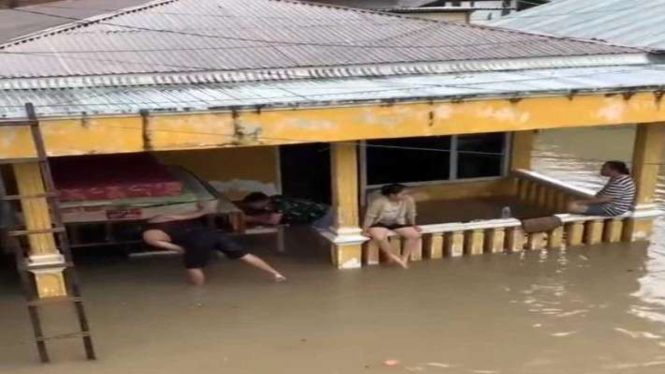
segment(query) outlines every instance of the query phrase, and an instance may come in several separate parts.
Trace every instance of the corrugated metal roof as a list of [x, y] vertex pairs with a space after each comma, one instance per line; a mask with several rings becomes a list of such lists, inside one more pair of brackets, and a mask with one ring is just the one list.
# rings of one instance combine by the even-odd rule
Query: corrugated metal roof
[[39, 116], [77, 116], [84, 112], [90, 115], [101, 114], [108, 115], [128, 113], [136, 113], [142, 109], [154, 111], [202, 111], [222, 108], [268, 106], [331, 106], [352, 103], [374, 102], [382, 100], [414, 100], [492, 97], [515, 97], [538, 96], [586, 91], [616, 91], [639, 88], [665, 90], [665, 65], [643, 65], [642, 66], [547, 69], [510, 72], [490, 72], [467, 74], [447, 74], [345, 79], [307, 80], [286, 82], [253, 82], [230, 84], [213, 83], [131, 87], [96, 87], [69, 89], [0, 89], [0, 118], [25, 118], [23, 106], [26, 102], [33, 102]]
[[[0, 43], [6, 42], [13, 38], [19, 37], [42, 30], [63, 24], [70, 23], [69, 17], [82, 18], [90, 17], [113, 11], [127, 7], [139, 5], [147, 2], [150, 0], [67, 0], [32, 6], [24, 7], [17, 9], [4, 9], [0, 10]], [[24, 12], [27, 10], [36, 12], [52, 14], [53, 16], [41, 14]]]
[[590, 39], [595, 39], [628, 46], [645, 47], [659, 49], [665, 49], [665, 0], [558, 0], [549, 4], [536, 7], [522, 12], [514, 13], [490, 23], [490, 25], [517, 30], [547, 34]]
[[146, 5], [39, 33], [11, 44], [0, 46], [0, 77], [32, 77], [81, 76], [204, 71], [224, 71], [308, 67], [368, 65], [416, 62], [504, 59], [563, 56], [585, 56], [638, 53], [633, 49], [596, 43], [533, 35], [512, 31], [500, 31], [483, 27], [409, 18], [373, 12], [284, 0], [159, 0]]

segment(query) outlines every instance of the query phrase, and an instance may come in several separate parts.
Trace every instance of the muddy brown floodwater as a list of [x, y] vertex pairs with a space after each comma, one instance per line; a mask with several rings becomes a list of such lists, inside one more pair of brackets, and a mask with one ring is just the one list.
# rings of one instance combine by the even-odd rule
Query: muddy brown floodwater
[[[260, 251], [291, 277], [287, 284], [274, 284], [243, 265], [221, 261], [211, 266], [212, 283], [200, 293], [183, 284], [178, 259], [165, 257], [134, 260], [105, 260], [79, 267], [100, 360], [92, 363], [83, 361], [81, 348], [74, 342], [58, 342], [51, 351], [56, 362], [48, 366], [37, 365], [27, 317], [14, 278], [8, 273], [0, 284], [0, 373], [88, 374], [203, 373], [425, 373], [529, 374], [664, 373], [665, 367], [665, 225], [660, 222], [652, 245], [611, 245], [509, 255], [494, 255], [421, 262], [408, 271], [383, 266], [356, 271], [331, 270], [321, 243], [292, 232], [286, 254]], [[633, 130], [626, 128], [541, 133], [536, 152], [536, 170], [592, 188], [603, 183], [595, 175], [601, 159], [630, 159]], [[68, 324], [53, 318], [50, 327], [65, 330]], [[271, 242], [267, 239], [256, 239], [255, 246]], [[393, 366], [385, 366], [385, 360], [396, 360]], [[46, 319], [59, 317], [56, 312]]]

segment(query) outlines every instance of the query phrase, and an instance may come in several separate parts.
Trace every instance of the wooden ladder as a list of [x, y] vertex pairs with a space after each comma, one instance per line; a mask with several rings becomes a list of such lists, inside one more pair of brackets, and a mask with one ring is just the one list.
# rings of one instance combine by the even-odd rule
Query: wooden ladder
[[[7, 244], [14, 250], [17, 267], [26, 299], [29, 314], [40, 359], [44, 363], [50, 362], [47, 346], [48, 341], [63, 339], [81, 338], [87, 359], [94, 360], [96, 357], [79, 285], [78, 278], [75, 272], [67, 234], [61, 214], [59, 198], [54, 183], [43, 138], [33, 105], [29, 103], [25, 105], [29, 121], [10, 124], [14, 126], [22, 125], [29, 126], [37, 157], [3, 160], [3, 163], [38, 163], [40, 168], [42, 180], [45, 188], [45, 193], [32, 195], [20, 195], [8, 196], [4, 191], [0, 191], [0, 203], [5, 204], [12, 202], [23, 202], [33, 199], [46, 199], [52, 220], [52, 228], [37, 230], [8, 230], [5, 234]], [[40, 308], [55, 303], [72, 303], [74, 307], [78, 321], [78, 331], [70, 333], [50, 336], [44, 335], [40, 316]], [[19, 238], [38, 234], [52, 234], [56, 236], [63, 260], [44, 264], [31, 264]], [[62, 297], [39, 298], [35, 277], [31, 274], [34, 271], [64, 268], [63, 275], [68, 296]]]

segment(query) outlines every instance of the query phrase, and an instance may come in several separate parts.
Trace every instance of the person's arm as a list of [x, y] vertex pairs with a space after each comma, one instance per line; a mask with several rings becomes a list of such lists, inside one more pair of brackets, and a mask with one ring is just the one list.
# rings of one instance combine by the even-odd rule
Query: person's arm
[[415, 229], [420, 230], [420, 229], [417, 225], [416, 220], [417, 212], [415, 200], [411, 197], [407, 200], [407, 216], [406, 218], [407, 224], [413, 226]]
[[380, 214], [382, 204], [380, 199], [374, 199], [370, 204], [365, 214], [364, 220], [363, 222], [362, 231], [364, 235], [369, 235], [369, 228], [373, 225]]

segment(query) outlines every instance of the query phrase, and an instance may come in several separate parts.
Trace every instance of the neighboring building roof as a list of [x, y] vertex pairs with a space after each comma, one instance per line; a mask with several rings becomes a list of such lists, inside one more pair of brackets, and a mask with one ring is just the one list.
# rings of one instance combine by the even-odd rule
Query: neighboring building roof
[[489, 25], [510, 29], [554, 35], [601, 40], [621, 45], [665, 49], [665, 0], [559, 0], [521, 12], [517, 12], [494, 21]]
[[[462, 5], [460, 7], [451, 5], [457, 1], [418, 0], [305, 0], [312, 2], [367, 9], [384, 10], [392, 10], [408, 8], [418, 8], [422, 7], [429, 8], [459, 9], [459, 8], [476, 9], [483, 7], [483, 4], [490, 3], [497, 3], [497, 0], [479, 0], [471, 1], [467, 0], [459, 1]], [[470, 3], [477, 3], [472, 7]], [[447, 6], [443, 6], [444, 2]]]
[[369, 9], [384, 9], [410, 7], [421, 7], [436, 1], [434, 0], [309, 0], [310, 2], [331, 4], [332, 5]]
[[641, 65], [637, 66], [611, 66], [601, 67], [541, 69], [525, 71], [503, 71], [457, 74], [445, 74], [359, 78], [266, 82], [223, 83], [203, 82], [165, 85], [86, 87], [53, 90], [37, 89], [0, 89], [0, 118], [25, 118], [24, 103], [33, 102], [39, 116], [77, 116], [83, 113], [90, 115], [106, 115], [134, 113], [144, 110], [159, 112], [178, 112], [216, 110], [240, 108], [307, 107], [394, 101], [472, 99], [482, 97], [516, 97], [558, 95], [586, 92], [628, 92], [639, 89], [652, 89], [665, 86], [665, 65]]
[[453, 7], [449, 6], [443, 7], [410, 7], [400, 8], [384, 9], [385, 11], [389, 11], [393, 13], [404, 14], [411, 14], [434, 13], [455, 13], [462, 12], [469, 13], [477, 11], [501, 11], [505, 9], [514, 9], [512, 8], [492, 7], [474, 6], [465, 6]]
[[[5, 9], [0, 9], [0, 43], [6, 42], [12, 39], [56, 26], [72, 22], [70, 18], [86, 18], [118, 10], [126, 7], [139, 5], [147, 2], [150, 0], [115, 0], [111, 1], [103, 0], [67, 0], [32, 6], [18, 8], [13, 10]], [[54, 14], [50, 16], [44, 14]]]
[[369, 66], [392, 64], [513, 59], [634, 54], [643, 52], [638, 50], [599, 43], [533, 35], [515, 31], [497, 30], [486, 27], [417, 19], [361, 10], [285, 0], [159, 0], [140, 6], [50, 29], [0, 46], [0, 78], [73, 77], [214, 71], [253, 71], [259, 69], [273, 69]]

